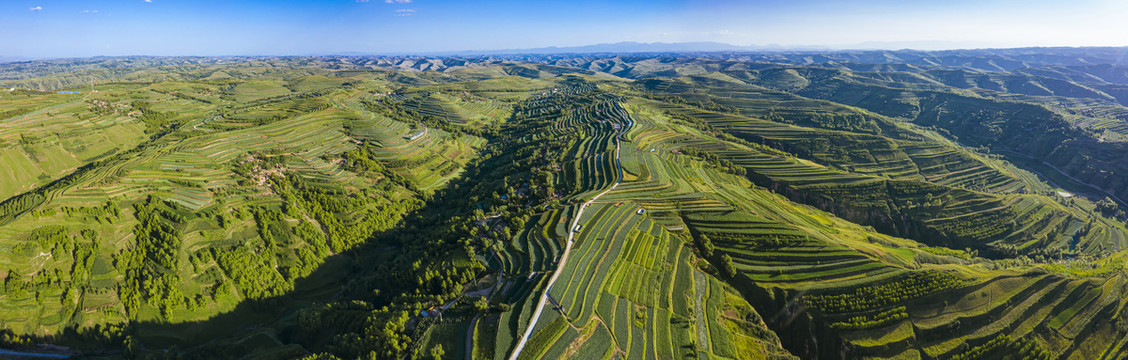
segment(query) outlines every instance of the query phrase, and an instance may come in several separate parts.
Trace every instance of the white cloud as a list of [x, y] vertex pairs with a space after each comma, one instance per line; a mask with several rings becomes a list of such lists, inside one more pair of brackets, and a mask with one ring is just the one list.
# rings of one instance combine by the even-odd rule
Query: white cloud
[[401, 13], [413, 13], [417, 11], [414, 9], [397, 9], [396, 12]]
[[29, 11], [34, 11], [32, 12], [38, 11], [42, 11], [43, 8], [40, 6], [35, 6], [37, 7], [33, 7], [29, 8]]
[[365, 3], [369, 2], [369, 0], [354, 0], [358, 3]]
[[414, 1], [412, 0], [385, 0], [385, 3], [392, 4], [404, 4], [411, 3]]
[[144, 0], [145, 3], [152, 3], [152, 0]]
[[90, 13], [95, 14], [99, 12], [99, 10], [82, 10], [81, 13], [85, 14]]

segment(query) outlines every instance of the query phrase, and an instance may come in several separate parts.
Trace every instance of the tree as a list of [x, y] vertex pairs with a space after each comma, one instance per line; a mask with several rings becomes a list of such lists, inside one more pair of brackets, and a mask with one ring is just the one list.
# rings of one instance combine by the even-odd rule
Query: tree
[[1096, 209], [1102, 213], [1107, 215], [1114, 214], [1118, 209], [1118, 204], [1108, 197], [1096, 202]]
[[715, 248], [713, 244], [707, 235], [701, 234], [698, 239], [701, 247], [702, 254], [707, 258], [712, 257]]
[[730, 277], [734, 277], [736, 274], [736, 270], [731, 258], [727, 253], [722, 256], [722, 266], [725, 273]]
[[430, 354], [433, 359], [437, 360], [442, 359], [442, 358], [445, 354], [445, 352], [441, 344], [437, 344], [431, 349]]
[[487, 302], [484, 297], [479, 297], [474, 303], [474, 307], [477, 312], [483, 312], [487, 310], [489, 306]]

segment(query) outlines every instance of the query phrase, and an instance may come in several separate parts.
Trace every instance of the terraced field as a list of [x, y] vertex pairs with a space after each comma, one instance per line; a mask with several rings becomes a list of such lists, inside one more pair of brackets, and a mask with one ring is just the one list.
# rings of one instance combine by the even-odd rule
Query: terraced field
[[451, 92], [450, 94], [441, 92], [426, 92], [414, 94], [402, 100], [405, 106], [423, 116], [434, 116], [453, 123], [473, 125], [495, 122], [508, 116], [504, 103], [500, 101], [487, 99], [475, 96], [466, 91], [454, 92], [458, 90], [436, 87]]
[[[963, 171], [944, 170], [946, 178], [899, 177], [885, 172], [878, 178], [870, 172], [851, 168], [828, 167], [829, 164], [806, 160], [802, 157], [782, 156], [763, 149], [744, 151], [714, 144], [703, 144], [695, 148], [707, 151], [744, 168], [758, 185], [771, 188], [786, 195], [793, 200], [813, 205], [859, 223], [870, 225], [890, 235], [912, 238], [926, 243], [959, 248], [968, 247], [985, 251], [999, 251], [1022, 252], [1049, 247], [1068, 248], [1071, 241], [1079, 241], [1085, 247], [1122, 248], [1125, 244], [1117, 242], [1121, 235], [1109, 237], [1107, 233], [1124, 233], [1121, 227], [1097, 220], [1078, 208], [1066, 208], [1044, 197], [1019, 194], [999, 195], [977, 191], [964, 185], [947, 183]], [[676, 116], [689, 116], [754, 143], [785, 137], [824, 139], [824, 135], [801, 135], [812, 130], [738, 116], [669, 106], [653, 105], [658, 109]], [[1006, 186], [1021, 183], [1021, 178], [1006, 176], [983, 163], [980, 167], [991, 169], [995, 185]], [[1104, 228], [1104, 235], [1085, 238], [1090, 234], [1073, 232], [1079, 228], [1076, 224], [1093, 222]], [[916, 219], [916, 225], [897, 224], [901, 219]], [[919, 161], [908, 165], [914, 168], [921, 165]], [[790, 146], [781, 146], [782, 150], [791, 150]]]
[[33, 189], [65, 175], [88, 162], [102, 159], [134, 147], [143, 140], [143, 127], [119, 108], [126, 104], [105, 102], [114, 93], [86, 94], [54, 94], [34, 97], [20, 96], [3, 91], [0, 95], [0, 108], [7, 109], [0, 113], [0, 158], [5, 169], [0, 172], [0, 197], [7, 198]]
[[[47, 335], [69, 327], [121, 322], [126, 320], [172, 322], [204, 319], [235, 308], [242, 300], [261, 296], [253, 291], [275, 292], [307, 274], [327, 256], [356, 245], [352, 237], [366, 237], [368, 232], [389, 227], [415, 205], [420, 194], [437, 192], [458, 175], [486, 140], [422, 127], [423, 135], [409, 141], [403, 137], [418, 126], [387, 119], [363, 109], [353, 100], [367, 96], [363, 91], [339, 92], [326, 96], [316, 93], [342, 81], [306, 77], [289, 82], [266, 80], [220, 86], [187, 82], [115, 87], [84, 95], [39, 94], [34, 107], [5, 118], [4, 137], [10, 144], [11, 170], [23, 169], [3, 185], [28, 184], [11, 191], [29, 191], [36, 185], [70, 173], [70, 177], [45, 193], [41, 202], [0, 229], [0, 245], [19, 250], [4, 256], [9, 290], [0, 300], [7, 310], [0, 313], [5, 328]], [[177, 230], [179, 245], [173, 250], [181, 265], [162, 270], [181, 291], [186, 304], [168, 307], [151, 301], [136, 308], [123, 305], [129, 271], [121, 261], [138, 240], [132, 229], [142, 225], [133, 208], [154, 198], [171, 227]], [[289, 192], [290, 186], [314, 186], [369, 197], [369, 203], [344, 210], [337, 220], [353, 232], [318, 234], [329, 219], [320, 217]], [[257, 243], [277, 248], [265, 262], [275, 266], [273, 283], [261, 283], [252, 291], [217, 251]], [[72, 272], [72, 263], [84, 261], [79, 253], [24, 243], [30, 234], [61, 224], [69, 241], [98, 240], [86, 273]], [[146, 140], [146, 124], [121, 96], [153, 102], [152, 111], [178, 113], [176, 127]], [[386, 172], [362, 172], [342, 157], [365, 148]], [[20, 291], [16, 288], [41, 286], [48, 273], [77, 290]], [[77, 300], [42, 302], [44, 296]], [[75, 172], [76, 167], [92, 163], [88, 170]], [[48, 254], [44, 257], [24, 257], [31, 252]], [[24, 100], [5, 93], [15, 105]], [[234, 91], [234, 98], [226, 98], [222, 91]], [[234, 105], [222, 109], [214, 104]], [[78, 283], [88, 278], [89, 286]]]
[[[766, 212], [742, 212], [738, 201], [733, 209], [696, 212], [680, 201], [676, 209], [697, 239], [708, 238], [712, 263], [740, 274], [733, 282], [746, 286], [753, 295], [749, 300], [760, 310], [778, 308], [780, 312], [794, 313], [796, 301], [809, 307], [807, 320], [825, 326], [797, 324], [793, 315], [773, 321], [788, 348], [800, 348], [805, 340], [785, 335], [819, 330], [841, 338], [852, 357], [961, 358], [1018, 354], [1026, 358], [1043, 358], [1060, 350], [1084, 357], [1112, 356], [1060, 345], [1080, 339], [1065, 340], [1057, 330], [1068, 318], [1080, 321], [1073, 326], [1096, 326], [1094, 318], [1075, 317], [1073, 312], [1116, 312], [1122, 306], [1116, 301], [1097, 302], [1098, 294], [1124, 293], [1118, 275], [1095, 282], [1039, 272], [984, 274], [978, 270], [971, 273], [949, 265], [935, 266], [922, 261], [935, 258], [926, 247], [872, 250], [845, 240], [840, 231], [827, 242], [819, 227], [798, 226], [813, 221], [779, 221]], [[1044, 197], [1007, 195], [1001, 197], [949, 187], [962, 185], [950, 180], [961, 172], [947, 169], [945, 178], [915, 177], [891, 169], [827, 168], [835, 163], [816, 153], [805, 153], [796, 158], [777, 151], [801, 153], [793, 141], [831, 139], [830, 150], [854, 145], [835, 142], [833, 133], [680, 106], [639, 102], [639, 112], [674, 122], [695, 119], [710, 126], [706, 129], [729, 132], [756, 145], [765, 144], [776, 149], [689, 139], [686, 131], [662, 132], [651, 129], [637, 142], [656, 151], [671, 150], [658, 145], [664, 140], [696, 150], [744, 168], [751, 180], [802, 202], [833, 210], [825, 201], [838, 201], [871, 192], [874, 186], [889, 187], [889, 198], [927, 204], [929, 200], [912, 196], [908, 183], [932, 183], [925, 188], [944, 189], [960, 204], [925, 222], [941, 231], [958, 232], [961, 227], [942, 225], [970, 215], [982, 219], [985, 214], [1011, 208], [1009, 216], [1031, 222], [1022, 231], [1048, 226], [1064, 231], [1077, 228], [1075, 223], [1095, 221], [1113, 232], [1123, 232], [1122, 227], [1089, 217], [1079, 208], [1064, 207]], [[1029, 233], [985, 232], [984, 223], [975, 226], [980, 239], [1031, 239]], [[1000, 188], [985, 187], [990, 192], [1010, 192], [1003, 188], [1022, 182], [991, 169]], [[926, 159], [919, 148], [909, 148], [902, 160], [911, 164]], [[1083, 233], [1054, 241], [1060, 249], [1084, 237]], [[1118, 350], [1117, 341], [1087, 333], [1092, 339]], [[866, 234], [866, 241], [879, 246], [894, 242]], [[803, 197], [803, 191], [825, 193], [817, 200]], [[898, 164], [897, 156], [882, 158], [874, 163]], [[1046, 243], [1022, 242], [1031, 249], [1045, 249]], [[862, 202], [881, 206], [889, 200], [870, 198]], [[649, 192], [636, 192], [647, 197], [661, 194], [652, 184]], [[1099, 236], [1089, 241], [1103, 242], [1116, 237]], [[927, 262], [960, 263], [959, 258]], [[675, 179], [695, 179], [683, 171]], [[807, 353], [802, 356], [832, 356], [828, 353]], [[1070, 289], [1063, 294], [1049, 293], [1058, 288]], [[859, 142], [857, 146], [873, 149], [875, 145]], [[963, 298], [970, 303], [939, 300]], [[871, 175], [881, 174], [887, 180], [875, 180]], [[839, 214], [849, 217], [851, 212], [838, 209]], [[913, 238], [913, 233], [890, 233]], [[855, 158], [844, 163], [866, 163]], [[1120, 249], [1124, 244], [1103, 244]]]
[[[513, 322], [491, 325], [492, 318], [478, 319], [479, 329], [497, 328], [495, 344], [474, 343], [475, 354], [504, 359], [508, 355], [501, 344], [529, 325], [535, 330], [518, 358], [550, 358], [619, 356], [628, 358], [721, 357], [757, 358], [783, 353], [774, 337], [742, 329], [744, 321], [760, 322], [759, 317], [732, 289], [714, 277], [695, 270], [694, 255], [684, 236], [668, 231], [670, 218], [655, 217], [655, 212], [628, 198], [637, 188], [623, 189], [636, 182], [623, 183], [588, 207], [578, 221], [579, 229], [561, 229], [562, 221], [548, 221], [548, 229], [540, 222], [525, 234], [535, 239], [553, 230], [558, 240], [572, 230], [576, 239], [569, 258], [563, 267], [541, 269], [560, 272], [559, 279], [548, 293], [551, 306], [536, 324]], [[573, 131], [592, 132], [587, 141], [574, 145], [576, 157], [569, 159], [575, 175], [566, 175], [565, 179], [575, 179], [581, 199], [607, 187], [620, 175], [613, 166], [613, 147], [609, 135], [633, 122], [621, 105], [605, 99], [573, 110], [554, 120], [553, 131], [564, 132]], [[638, 155], [637, 149], [627, 145], [619, 151], [635, 154], [623, 156], [628, 160]], [[522, 308], [522, 316], [530, 312], [527, 303]], [[624, 179], [629, 176], [629, 166], [624, 166]], [[533, 113], [551, 113], [532, 107]], [[477, 332], [475, 338], [489, 338]], [[517, 284], [530, 282], [521, 277]], [[497, 321], [508, 321], [505, 314]]]
[[[560, 317], [544, 319], [521, 357], [552, 358], [575, 355], [576, 350], [633, 357], [634, 337], [619, 329], [621, 315], [637, 308], [635, 320], [652, 319], [650, 308], [670, 309], [656, 312], [660, 319], [685, 320], [683, 331], [672, 327], [655, 338], [658, 342], [691, 343], [696, 350], [685, 354], [660, 350], [654, 357], [732, 357], [734, 335], [718, 335], [708, 330], [716, 317], [707, 316], [712, 289], [705, 285], [723, 278], [744, 289], [739, 294], [768, 316], [767, 324], [780, 333], [785, 347], [811, 349], [802, 356], [830, 356], [804, 344], [809, 338], [786, 336], [817, 331], [839, 338], [850, 357], [960, 358], [1017, 354], [1030, 358], [1048, 357], [1054, 350], [1082, 354], [1080, 348], [1053, 348], [1072, 341], [1056, 336], [1064, 318], [1077, 319], [1076, 327], [1093, 326], [1095, 319], [1059, 311], [1090, 313], [1114, 312], [1122, 305], [1117, 301], [1094, 302], [1098, 293], [1120, 293], [1125, 290], [1113, 279], [1095, 283], [1037, 270], [985, 271], [984, 265], [1011, 267], [1007, 261], [964, 267], [970, 257], [963, 251], [942, 252], [920, 243], [893, 238], [857, 226], [842, 226], [842, 219], [788, 201], [727, 172], [739, 166], [755, 184], [765, 178], [807, 191], [826, 192], [827, 199], [839, 199], [880, 186], [890, 190], [889, 199], [928, 202], [925, 198], [909, 196], [915, 187], [941, 190], [955, 202], [925, 222], [939, 231], [977, 238], [998, 245], [1010, 239], [1030, 239], [1030, 233], [988, 231], [978, 224], [975, 233], [960, 232], [963, 227], [951, 225], [964, 216], [994, 213], [1028, 222], [1021, 231], [1052, 232], [1078, 229], [1074, 224], [1092, 221], [1081, 209], [1063, 206], [1043, 196], [991, 194], [1016, 191], [1004, 187], [1024, 182], [982, 162], [1004, 185], [987, 192], [970, 191], [943, 181], [920, 176], [878, 180], [869, 172], [834, 169], [737, 138], [719, 141], [685, 122], [670, 109], [686, 111], [684, 107], [633, 101], [635, 123], [622, 154], [625, 181], [584, 214], [573, 261], [559, 270], [562, 278], [550, 293]], [[671, 239], [681, 239], [683, 248], [700, 250], [713, 275], [683, 277], [677, 258], [668, 252], [665, 270], [654, 268]], [[729, 131], [779, 138], [803, 129], [757, 121], [758, 127]], [[713, 129], [731, 129], [752, 119], [697, 111]], [[671, 271], [673, 288], [687, 297], [663, 298], [668, 284], [658, 287], [659, 300], [626, 279], [665, 284]], [[1069, 284], [1088, 294], [1070, 311], [1059, 300], [1073, 299], [1073, 293], [1050, 293]], [[957, 154], [961, 151], [932, 143], [932, 150], [910, 148], [916, 162], [931, 157], [921, 154], [939, 150]], [[1086, 235], [1082, 233], [1051, 241], [1062, 248]], [[1101, 222], [1111, 232], [1123, 232], [1119, 226]], [[1026, 244], [1029, 249], [1044, 249], [1047, 243]], [[727, 162], [708, 164], [709, 154]], [[565, 114], [562, 124], [574, 124], [577, 120]], [[1114, 238], [1101, 236], [1087, 240], [1099, 242]], [[638, 248], [640, 242], [653, 244], [653, 249]], [[599, 178], [599, 170], [584, 175]], [[1100, 336], [1085, 341], [1109, 341]], [[1123, 244], [1103, 243], [1116, 249]]]

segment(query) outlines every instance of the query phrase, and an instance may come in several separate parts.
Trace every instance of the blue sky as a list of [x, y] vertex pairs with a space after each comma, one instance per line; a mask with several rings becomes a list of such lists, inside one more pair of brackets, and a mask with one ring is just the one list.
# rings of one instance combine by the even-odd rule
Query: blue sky
[[625, 41], [652, 42], [712, 41], [743, 45], [825, 46], [835, 48], [960, 48], [1034, 46], [1128, 46], [1128, 0], [1084, 0], [1062, 1], [1032, 0], [760, 0], [738, 1], [704, 0], [561, 1], [555, 2], [505, 0], [489, 1], [397, 0], [261, 1], [167, 0], [4, 0], [0, 2], [0, 20], [5, 32], [0, 38], [0, 57], [61, 57], [107, 55], [300, 55], [345, 53], [408, 53], [569, 46]]

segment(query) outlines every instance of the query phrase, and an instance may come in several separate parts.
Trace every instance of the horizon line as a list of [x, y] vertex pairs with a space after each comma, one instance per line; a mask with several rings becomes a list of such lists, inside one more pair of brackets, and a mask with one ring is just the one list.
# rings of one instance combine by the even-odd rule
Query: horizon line
[[[832, 45], [798, 45], [794, 46], [770, 44], [766, 45], [736, 45], [728, 43], [706, 41], [686, 42], [644, 42], [625, 41], [612, 43], [602, 43], [573, 46], [551, 46], [531, 48], [467, 50], [401, 51], [373, 52], [349, 50], [319, 53], [295, 54], [224, 54], [202, 55], [172, 55], [148, 54], [49, 56], [0, 56], [0, 63], [54, 60], [99, 58], [155, 57], [172, 58], [242, 58], [292, 57], [431, 57], [444, 58], [537, 55], [596, 55], [619, 54], [681, 54], [704, 53], [720, 54], [727, 53], [783, 53], [794, 52], [825, 53], [848, 52], [888, 51], [899, 52], [936, 52], [992, 50], [1049, 49], [1103, 49], [1124, 48], [1128, 49], [1128, 45], [1055, 45], [960, 47], [940, 49], [930, 49], [906, 47], [839, 47]], [[622, 50], [577, 51], [573, 49], [620, 45], [624, 44], [642, 46], [672, 46], [696, 44], [707, 44], [711, 46], [727, 46], [733, 49]], [[561, 49], [553, 53], [552, 49]]]

